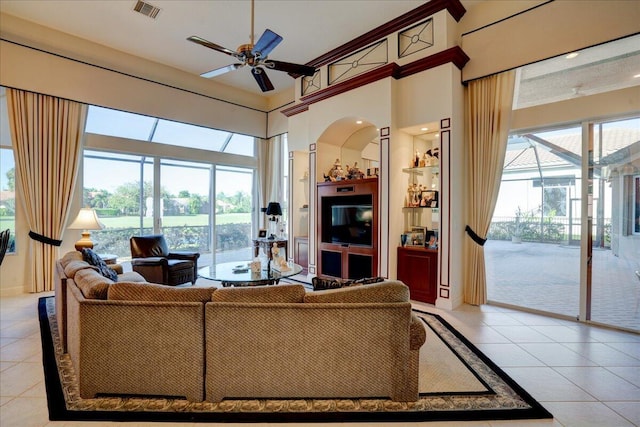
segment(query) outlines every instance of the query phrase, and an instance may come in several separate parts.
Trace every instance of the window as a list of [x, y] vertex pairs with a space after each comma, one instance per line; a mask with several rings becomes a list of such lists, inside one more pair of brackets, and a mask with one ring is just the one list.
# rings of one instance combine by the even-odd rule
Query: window
[[9, 245], [7, 252], [15, 252], [15, 217], [16, 209], [15, 186], [15, 164], [12, 149], [6, 148], [0, 148], [0, 230], [4, 230], [9, 229], [11, 235]]
[[638, 176], [634, 176], [634, 194], [633, 198], [634, 202], [633, 211], [633, 217], [634, 221], [633, 226], [633, 234], [640, 234], [640, 175], [636, 175]]
[[567, 215], [567, 187], [552, 187], [550, 188], [544, 188], [544, 197], [543, 214], [548, 217], [562, 216], [563, 217]]
[[167, 120], [94, 106], [90, 106], [85, 131], [89, 133], [153, 142], [177, 146], [215, 151], [247, 156], [254, 156], [254, 141], [253, 137], [215, 129]]
[[0, 230], [10, 229], [11, 235], [7, 252], [10, 253], [15, 252], [15, 222], [16, 206], [15, 183], [15, 162], [11, 145], [11, 138], [9, 128], [5, 91], [4, 87], [0, 87]]

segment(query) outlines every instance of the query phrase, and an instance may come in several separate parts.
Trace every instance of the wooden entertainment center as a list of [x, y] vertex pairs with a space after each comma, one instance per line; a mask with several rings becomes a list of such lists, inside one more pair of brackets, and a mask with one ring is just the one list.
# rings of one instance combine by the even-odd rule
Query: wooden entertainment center
[[318, 275], [348, 279], [378, 276], [378, 177], [317, 183], [317, 219], [318, 252], [317, 257]]

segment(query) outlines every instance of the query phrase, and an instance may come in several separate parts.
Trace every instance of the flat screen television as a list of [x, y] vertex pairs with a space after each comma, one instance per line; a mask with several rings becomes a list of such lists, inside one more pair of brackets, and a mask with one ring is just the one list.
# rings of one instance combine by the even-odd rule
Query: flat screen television
[[372, 246], [373, 240], [373, 211], [372, 200], [370, 196], [348, 196], [346, 197], [331, 197], [323, 198], [322, 221], [322, 241], [326, 243]]

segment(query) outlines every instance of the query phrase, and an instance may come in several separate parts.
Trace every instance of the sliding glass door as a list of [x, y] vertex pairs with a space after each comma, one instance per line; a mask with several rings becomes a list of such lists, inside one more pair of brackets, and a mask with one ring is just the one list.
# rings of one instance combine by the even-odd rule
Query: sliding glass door
[[212, 166], [207, 164], [166, 159], [160, 159], [160, 185], [159, 192], [149, 203], [156, 201], [159, 206], [156, 210], [161, 213], [159, 227], [174, 250], [195, 251], [200, 253], [199, 265], [207, 265], [213, 262], [211, 246], [211, 235], [210, 231], [212, 225], [210, 196], [212, 175]]
[[588, 216], [591, 222], [591, 253], [586, 255], [591, 262], [587, 269], [590, 287], [586, 289], [588, 297], [585, 309], [584, 319], [604, 324], [640, 331], [640, 311], [638, 307], [640, 300], [640, 243], [640, 146], [640, 118], [590, 124], [592, 142], [589, 146], [590, 172], [592, 179], [588, 190], [593, 202], [588, 204]]
[[245, 262], [253, 258], [253, 244], [252, 239], [254, 203], [252, 194], [254, 174], [252, 169], [226, 166], [215, 166], [215, 221], [214, 234], [215, 244], [214, 263], [231, 262]]
[[640, 160], [640, 118], [604, 122], [593, 122], [567, 128], [513, 134], [509, 139], [499, 197], [485, 248], [488, 298], [491, 302], [551, 313], [633, 330], [640, 330], [639, 302], [640, 272]]
[[97, 252], [114, 254], [121, 258], [130, 257], [129, 238], [133, 235], [148, 234], [154, 232], [154, 204], [149, 201], [153, 199], [154, 178], [153, 159], [142, 156], [84, 150], [84, 174], [83, 205], [94, 208], [105, 228], [91, 233]]
[[581, 129], [579, 125], [551, 131], [531, 132], [509, 136], [501, 187], [485, 251], [487, 268], [488, 299], [494, 302], [575, 317], [579, 314], [581, 217], [579, 206], [581, 186]]

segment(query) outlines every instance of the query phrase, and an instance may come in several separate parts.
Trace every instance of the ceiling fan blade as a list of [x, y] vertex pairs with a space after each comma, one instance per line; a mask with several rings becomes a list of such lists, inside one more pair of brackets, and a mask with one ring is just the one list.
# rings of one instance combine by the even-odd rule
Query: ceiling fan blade
[[201, 74], [200, 76], [206, 78], [211, 78], [216, 77], [223, 74], [243, 67], [246, 64], [237, 63], [226, 66], [218, 68]]
[[189, 36], [187, 40], [201, 45], [209, 48], [235, 57], [238, 54], [234, 51], [226, 48], [204, 39], [197, 36]]
[[311, 66], [303, 65], [281, 61], [273, 60], [264, 61], [264, 65], [271, 69], [282, 71], [293, 74], [309, 76], [313, 76], [316, 72], [316, 68]]
[[266, 92], [274, 89], [274, 87], [267, 75], [264, 69], [259, 67], [253, 67], [251, 71], [256, 81], [260, 87], [263, 92]]
[[274, 32], [268, 29], [266, 29], [254, 46], [252, 50], [253, 54], [262, 58], [266, 58], [269, 54], [283, 39], [283, 38]]

